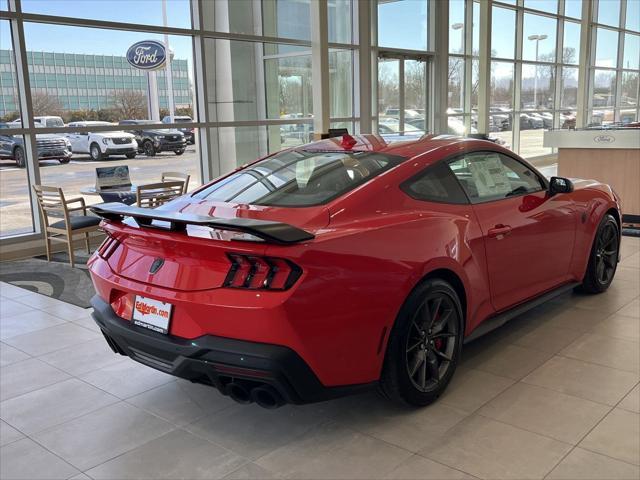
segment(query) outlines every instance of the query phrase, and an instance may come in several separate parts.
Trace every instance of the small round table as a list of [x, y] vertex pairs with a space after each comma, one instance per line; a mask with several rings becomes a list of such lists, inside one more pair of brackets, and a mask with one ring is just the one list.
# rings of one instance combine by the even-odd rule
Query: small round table
[[79, 192], [84, 195], [90, 195], [98, 196], [104, 193], [134, 194], [135, 196], [137, 185], [132, 185], [128, 187], [126, 187], [109, 189], [101, 191], [98, 191], [95, 186], [85, 187]]
[[107, 203], [112, 202], [119, 202], [131, 205], [135, 203], [137, 199], [137, 185], [131, 185], [126, 187], [109, 189], [103, 190], [99, 190], [94, 186], [87, 187], [81, 190], [81, 194], [89, 196], [100, 196], [103, 202]]
[[[137, 185], [132, 185], [127, 187], [107, 189], [105, 190], [97, 190], [95, 186], [87, 187], [81, 190], [81, 194], [86, 195], [99, 195], [105, 203], [114, 202], [120, 202], [129, 205], [136, 203], [137, 199]], [[151, 197], [161, 204], [175, 197], [176, 195], [175, 191], [170, 188], [154, 188], [145, 190], [143, 199]]]

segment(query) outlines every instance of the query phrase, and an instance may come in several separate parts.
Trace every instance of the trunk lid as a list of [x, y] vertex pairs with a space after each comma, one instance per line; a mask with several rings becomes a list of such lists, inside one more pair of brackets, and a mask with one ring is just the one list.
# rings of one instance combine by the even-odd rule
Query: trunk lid
[[[236, 253], [254, 256], [263, 256], [269, 243], [265, 241], [247, 241], [235, 240], [234, 233], [227, 230], [198, 225], [187, 225], [185, 231], [178, 232], [149, 227], [139, 227], [133, 219], [128, 218], [123, 223], [108, 221], [104, 229], [120, 242], [107, 259], [112, 270], [117, 274], [134, 281], [180, 291], [191, 291], [212, 289], [222, 287], [232, 265], [227, 253]], [[313, 233], [329, 224], [329, 211], [322, 206], [305, 208], [266, 207], [215, 202], [185, 196], [154, 210], [158, 213], [177, 213], [181, 216], [198, 215], [227, 219], [264, 220], [285, 223]], [[158, 259], [162, 260], [161, 267], [156, 269]]]

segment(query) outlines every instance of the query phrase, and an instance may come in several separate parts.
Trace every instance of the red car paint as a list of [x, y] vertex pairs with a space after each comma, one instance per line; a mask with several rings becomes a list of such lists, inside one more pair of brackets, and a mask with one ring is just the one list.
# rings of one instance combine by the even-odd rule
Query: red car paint
[[[132, 293], [174, 304], [169, 335], [190, 340], [204, 334], [289, 347], [302, 357], [325, 387], [373, 382], [379, 379], [389, 333], [404, 300], [423, 277], [436, 271], [458, 279], [463, 291], [467, 337], [484, 320], [553, 288], [583, 278], [596, 229], [605, 212], [612, 211], [620, 218], [619, 203], [609, 187], [594, 181], [576, 180], [573, 193], [551, 195], [543, 191], [475, 205], [435, 203], [412, 199], [399, 185], [433, 163], [465, 152], [496, 151], [526, 162], [493, 142], [445, 136], [427, 136], [419, 140], [387, 144], [379, 135], [353, 136], [356, 143], [330, 139], [299, 147], [309, 151], [376, 151], [402, 156], [408, 159], [338, 198], [319, 206], [290, 208], [209, 202], [186, 195], [162, 208], [168, 210], [227, 218], [239, 217], [282, 221], [316, 234], [313, 240], [291, 245], [215, 240], [203, 229], [190, 226], [186, 234], [142, 228], [122, 223], [103, 222], [103, 229], [121, 243], [106, 260], [95, 254], [88, 263], [98, 295], [130, 316]], [[227, 253], [277, 257], [290, 260], [303, 269], [302, 277], [287, 291], [243, 290], [223, 287], [231, 264]], [[164, 265], [155, 275], [149, 272], [155, 258], [164, 258]]]

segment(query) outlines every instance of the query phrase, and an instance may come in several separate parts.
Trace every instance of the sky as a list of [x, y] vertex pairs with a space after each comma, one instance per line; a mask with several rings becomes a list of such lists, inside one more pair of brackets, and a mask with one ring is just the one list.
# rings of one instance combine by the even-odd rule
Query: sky
[[[129, 46], [138, 41], [148, 39], [163, 40], [162, 35], [134, 32], [28, 23], [25, 27], [26, 46], [28, 50], [57, 52], [113, 55], [124, 56]], [[23, 12], [51, 15], [70, 16], [111, 21], [120, 21], [161, 26], [162, 22], [161, 0], [22, 0]], [[191, 28], [189, 0], [167, 0], [167, 9], [168, 25], [174, 27]], [[175, 58], [188, 59], [191, 64], [192, 52], [191, 37], [169, 36], [169, 43], [174, 52]], [[1, 48], [8, 48], [8, 24], [0, 21], [0, 38]]]

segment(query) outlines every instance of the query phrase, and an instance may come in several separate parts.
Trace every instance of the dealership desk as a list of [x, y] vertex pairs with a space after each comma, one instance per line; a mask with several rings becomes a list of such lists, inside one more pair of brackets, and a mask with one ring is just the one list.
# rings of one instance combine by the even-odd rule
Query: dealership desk
[[604, 129], [602, 130], [557, 130], [544, 132], [544, 146], [558, 148], [558, 175], [571, 178], [595, 179], [612, 186], [622, 199], [622, 207], [625, 221], [632, 223], [640, 223], [640, 129]]

